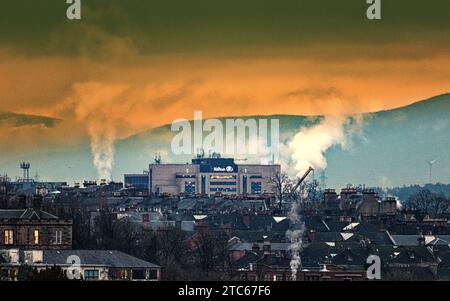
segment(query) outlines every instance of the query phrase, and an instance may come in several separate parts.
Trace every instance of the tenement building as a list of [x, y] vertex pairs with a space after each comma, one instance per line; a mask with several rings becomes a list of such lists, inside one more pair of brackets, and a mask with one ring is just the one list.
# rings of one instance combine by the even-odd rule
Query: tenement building
[[23, 249], [27, 250], [38, 249], [42, 250], [49, 249], [70, 249], [72, 246], [72, 221], [62, 219], [44, 211], [31, 208], [27, 209], [14, 210], [10, 209], [0, 209], [0, 249], [4, 248], [13, 249]]

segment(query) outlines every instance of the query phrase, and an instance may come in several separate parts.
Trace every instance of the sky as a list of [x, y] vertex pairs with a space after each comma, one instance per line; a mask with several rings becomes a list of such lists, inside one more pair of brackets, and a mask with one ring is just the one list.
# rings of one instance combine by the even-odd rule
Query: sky
[[70, 22], [66, 17], [67, 4], [62, 0], [4, 0], [0, 9], [0, 111], [47, 116], [62, 120], [52, 129], [35, 126], [12, 128], [5, 126], [0, 130], [2, 148], [12, 150], [48, 148], [59, 149], [92, 141], [92, 133], [100, 127], [107, 139], [117, 139], [182, 118], [193, 119], [193, 110], [202, 110], [204, 118], [221, 116], [287, 114], [346, 114], [378, 111], [402, 106], [450, 91], [450, 2], [446, 0], [382, 0], [382, 20], [369, 21], [366, 17], [367, 3], [363, 0], [336, 1], [332, 0], [248, 0], [244, 1], [178, 0], [98, 0], [82, 1], [82, 20]]

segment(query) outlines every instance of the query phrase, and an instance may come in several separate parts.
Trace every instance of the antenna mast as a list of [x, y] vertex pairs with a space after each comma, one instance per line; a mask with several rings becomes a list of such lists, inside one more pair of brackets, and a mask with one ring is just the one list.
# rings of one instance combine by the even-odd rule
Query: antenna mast
[[29, 173], [30, 167], [30, 163], [28, 162], [21, 162], [20, 165], [20, 167], [23, 171], [23, 179], [21, 179], [25, 182], [30, 182]]

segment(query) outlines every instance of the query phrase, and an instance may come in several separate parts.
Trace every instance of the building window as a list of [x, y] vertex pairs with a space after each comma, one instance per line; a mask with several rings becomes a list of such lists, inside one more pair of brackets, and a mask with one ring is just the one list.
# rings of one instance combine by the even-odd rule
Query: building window
[[196, 191], [196, 187], [195, 182], [191, 181], [186, 181], [185, 184], [184, 190], [186, 194], [194, 194]]
[[121, 280], [128, 280], [128, 270], [124, 269], [120, 270], [119, 270], [117, 274], [118, 275], [118, 279]]
[[13, 234], [13, 230], [5, 230], [4, 233], [4, 237], [5, 245], [12, 245], [14, 242]]
[[262, 176], [260, 175], [251, 175], [250, 178], [253, 179], [262, 179]]
[[211, 180], [210, 185], [221, 186], [235, 186], [236, 184], [236, 182], [232, 182], [218, 181], [212, 181]]
[[34, 244], [39, 244], [39, 230], [34, 230]]
[[242, 190], [245, 195], [247, 192], [247, 184], [248, 186], [247, 181], [247, 176], [243, 176], [243, 188]]
[[62, 244], [62, 232], [61, 230], [57, 230], [55, 233], [55, 244]]
[[191, 178], [195, 179], [195, 175], [183, 175], [185, 174], [181, 175], [179, 174], [175, 176], [177, 179], [186, 179], [184, 178], [189, 179], [193, 179]]
[[158, 270], [150, 270], [149, 273], [149, 279], [152, 280], [158, 280]]
[[235, 175], [212, 175], [211, 174], [210, 179], [223, 180], [237, 179], [237, 176]]
[[210, 190], [212, 192], [235, 192], [238, 190], [235, 188], [219, 187], [211, 187]]
[[254, 194], [261, 194], [262, 187], [261, 182], [252, 182], [251, 185], [251, 193]]
[[146, 278], [146, 270], [132, 270], [132, 279], [135, 280], [145, 280]]
[[206, 178], [207, 177], [203, 176], [201, 178], [201, 193], [204, 194], [206, 193]]
[[84, 279], [87, 280], [98, 280], [99, 278], [99, 274], [98, 270], [85, 270], [84, 273]]

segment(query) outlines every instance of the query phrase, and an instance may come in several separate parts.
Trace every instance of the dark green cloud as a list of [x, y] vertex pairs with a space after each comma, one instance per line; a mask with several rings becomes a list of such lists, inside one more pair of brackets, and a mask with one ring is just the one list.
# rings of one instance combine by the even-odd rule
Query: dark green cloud
[[[239, 47], [256, 50], [255, 46], [265, 47], [301, 46], [311, 43], [367, 43], [418, 42], [428, 43], [437, 46], [448, 46], [450, 37], [450, 0], [382, 0], [383, 16], [382, 21], [369, 21], [365, 18], [366, 0], [347, 0], [343, 1], [329, 0], [191, 0], [82, 0], [82, 21], [69, 21], [64, 18], [67, 5], [64, 0], [4, 0], [2, 4], [0, 15], [0, 42], [2, 46], [10, 46], [17, 50], [33, 54], [77, 54], [87, 46], [82, 43], [90, 43], [89, 48], [96, 49], [109, 39], [125, 39], [138, 51], [144, 53], [186, 52], [210, 49], [218, 51]], [[92, 32], [94, 37], [86, 39]]]

